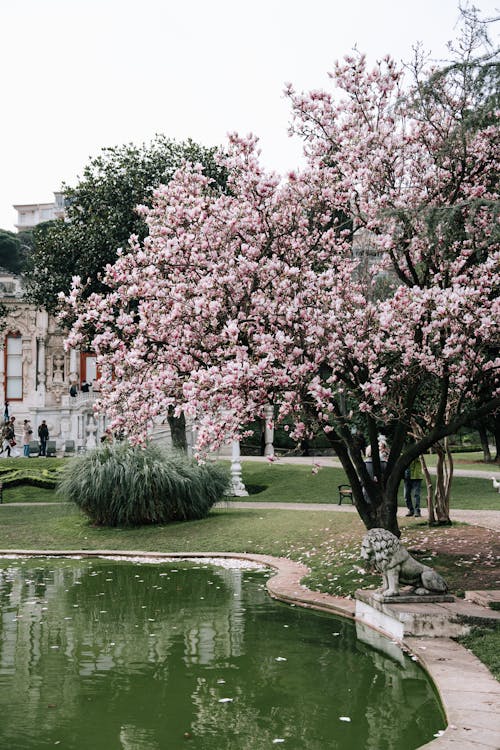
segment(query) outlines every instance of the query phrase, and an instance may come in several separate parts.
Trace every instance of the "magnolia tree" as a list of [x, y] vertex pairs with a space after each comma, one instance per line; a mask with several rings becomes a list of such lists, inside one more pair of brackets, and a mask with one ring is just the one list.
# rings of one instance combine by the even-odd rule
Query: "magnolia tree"
[[[498, 166], [497, 129], [487, 122], [467, 124], [473, 102], [468, 77], [438, 76], [430, 89], [419, 70], [413, 85], [404, 89], [403, 72], [388, 57], [371, 71], [361, 55], [336, 66], [333, 78], [341, 92], [300, 95], [288, 89], [294, 112], [293, 130], [304, 138], [308, 167], [281, 180], [260, 167], [256, 139], [232, 137], [223, 161], [229, 175], [227, 191], [223, 195], [198, 166], [186, 164], [169, 184], [156, 190], [154, 206], [139, 208], [150, 232], [143, 242], [132, 236], [128, 251], [106, 270], [105, 282], [112, 292], [81, 302], [81, 284], [77, 278], [66, 304], [78, 316], [67, 342], [71, 347], [90, 343], [97, 353], [103, 381], [101, 406], [132, 439], [143, 441], [149, 420], [173, 407], [197, 420], [198, 448], [203, 452], [241, 434], [241, 425], [263, 415], [267, 404], [274, 404], [276, 421], [287, 419], [296, 440], [324, 432], [347, 473], [357, 510], [368, 528], [382, 526], [397, 534], [397, 488], [411, 460], [469, 420], [498, 408], [498, 250], [493, 237]], [[370, 239], [375, 259], [366, 276], [357, 272], [356, 236], [362, 229]], [[358, 432], [371, 444], [372, 465], [365, 464]], [[379, 433], [387, 437], [391, 449], [386, 461], [379, 453]]]

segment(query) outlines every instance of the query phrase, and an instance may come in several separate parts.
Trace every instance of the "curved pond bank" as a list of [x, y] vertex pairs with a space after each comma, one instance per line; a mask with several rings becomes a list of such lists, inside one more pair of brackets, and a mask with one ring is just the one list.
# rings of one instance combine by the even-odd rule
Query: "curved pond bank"
[[[406, 650], [410, 651], [428, 673], [436, 686], [446, 713], [448, 726], [441, 736], [423, 746], [421, 750], [489, 750], [500, 748], [500, 685], [478, 659], [460, 645], [448, 638], [407, 637], [399, 644]], [[171, 553], [131, 552], [103, 550], [92, 551], [34, 550], [0, 550], [1, 556], [15, 556], [113, 557], [143, 559], [151, 558], [168, 560], [197, 558], [206, 560], [229, 559], [248, 560], [271, 568], [277, 572], [267, 583], [268, 592], [272, 597], [294, 605], [313, 608], [355, 620], [355, 601], [311, 591], [300, 584], [301, 579], [309, 572], [307, 567], [287, 559], [258, 554], [212, 553]]]

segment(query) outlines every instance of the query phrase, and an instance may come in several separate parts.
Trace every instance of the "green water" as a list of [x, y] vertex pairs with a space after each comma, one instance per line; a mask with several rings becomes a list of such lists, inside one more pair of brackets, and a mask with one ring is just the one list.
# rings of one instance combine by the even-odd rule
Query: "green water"
[[202, 750], [257, 750], [274, 747], [299, 750], [353, 749], [411, 750], [431, 739], [445, 721], [429, 680], [413, 661], [405, 657], [401, 664], [357, 640], [355, 628], [347, 621], [278, 603], [264, 592], [268, 573], [181, 563], [142, 564], [105, 560], [38, 559], [34, 560], [0, 560], [0, 750], [116, 750], [176, 750], [181, 747]]

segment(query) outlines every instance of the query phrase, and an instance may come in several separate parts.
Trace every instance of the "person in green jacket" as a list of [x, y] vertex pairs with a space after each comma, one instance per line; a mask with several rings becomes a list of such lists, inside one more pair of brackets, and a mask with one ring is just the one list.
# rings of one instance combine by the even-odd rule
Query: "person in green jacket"
[[422, 477], [422, 471], [420, 459], [416, 458], [405, 471], [404, 486], [404, 496], [408, 511], [407, 516], [421, 517], [420, 502], [420, 496]]

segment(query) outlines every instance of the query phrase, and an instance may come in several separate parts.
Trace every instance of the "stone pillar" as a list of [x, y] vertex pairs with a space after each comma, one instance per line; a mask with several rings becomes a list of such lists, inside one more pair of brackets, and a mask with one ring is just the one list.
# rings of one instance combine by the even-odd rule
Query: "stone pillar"
[[80, 445], [84, 447], [85, 445], [85, 416], [82, 414], [77, 414], [77, 437], [80, 442]]
[[62, 447], [64, 448], [66, 440], [72, 439], [71, 430], [71, 416], [69, 406], [66, 401], [61, 410], [60, 415], [60, 431], [62, 442]]
[[89, 413], [88, 420], [86, 427], [86, 436], [85, 445], [86, 449], [91, 449], [97, 446], [96, 436], [97, 430], [97, 425], [93, 413]]
[[46, 380], [46, 358], [45, 337], [39, 337], [37, 340], [37, 379], [36, 398], [38, 406], [45, 406]]
[[69, 383], [77, 383], [79, 380], [79, 376], [77, 370], [77, 353], [76, 349], [71, 348], [69, 353], [70, 357], [69, 366]]
[[1, 416], [3, 420], [3, 405], [6, 400], [5, 385], [5, 367], [4, 352], [4, 348], [3, 337], [0, 346], [0, 372], [1, 406], [2, 409]]
[[240, 460], [240, 442], [237, 440], [232, 441], [231, 477], [231, 488], [230, 492], [232, 496], [243, 497], [248, 495], [248, 494], [242, 480], [242, 470]]
[[274, 456], [274, 448], [273, 444], [274, 436], [274, 408], [272, 404], [267, 404], [264, 409], [265, 427], [264, 437], [265, 439], [264, 456]]

